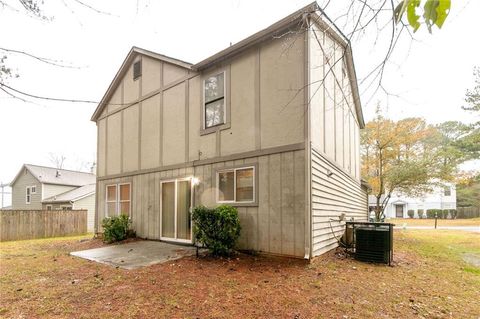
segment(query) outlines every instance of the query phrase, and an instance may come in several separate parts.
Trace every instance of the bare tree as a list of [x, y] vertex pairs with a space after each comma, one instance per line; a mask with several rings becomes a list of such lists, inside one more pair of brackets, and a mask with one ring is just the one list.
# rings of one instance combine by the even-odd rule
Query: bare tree
[[63, 169], [66, 158], [63, 154], [58, 154], [50, 152], [48, 157], [51, 164], [55, 166], [55, 168], [59, 169]]

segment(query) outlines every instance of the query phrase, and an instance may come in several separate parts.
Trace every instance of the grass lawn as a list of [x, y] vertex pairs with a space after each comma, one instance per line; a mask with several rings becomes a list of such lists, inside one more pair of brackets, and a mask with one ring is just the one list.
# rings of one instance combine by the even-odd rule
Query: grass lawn
[[393, 267], [360, 263], [333, 251], [322, 256], [309, 263], [299, 260], [269, 257], [257, 257], [241, 254], [232, 259], [188, 258], [134, 270], [123, 270], [69, 256], [70, 251], [102, 246], [98, 240], [79, 241], [85, 237], [60, 238], [0, 243], [0, 317], [11, 318], [247, 318], [478, 318], [480, 311], [480, 268], [473, 266], [480, 258], [480, 234], [464, 232], [423, 230], [397, 230], [395, 234], [395, 259]]
[[[404, 223], [408, 226], [431, 226], [433, 227], [435, 223], [435, 219], [429, 219], [407, 218], [395, 218], [391, 219], [387, 219], [386, 222], [394, 223], [398, 226], [402, 226]], [[476, 226], [480, 227], [480, 218], [473, 218], [469, 219], [437, 219], [437, 226]]]

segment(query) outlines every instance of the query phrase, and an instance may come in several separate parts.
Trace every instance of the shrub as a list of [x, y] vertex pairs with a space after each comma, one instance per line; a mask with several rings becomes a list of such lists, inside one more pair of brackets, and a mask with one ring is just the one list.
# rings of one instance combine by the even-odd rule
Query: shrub
[[202, 206], [195, 207], [192, 214], [192, 220], [194, 224], [193, 229], [195, 240], [202, 244], [215, 256], [220, 256], [229, 255], [234, 247], [238, 238], [239, 238], [241, 228], [239, 219], [237, 209], [228, 205], [221, 205], [214, 209], [212, 209]]
[[414, 216], [414, 210], [408, 210], [407, 213], [409, 217], [409, 218], [413, 218]]
[[445, 210], [448, 215], [448, 210], [436, 209], [428, 209], [427, 212], [427, 218], [435, 219], [435, 213], [439, 219], [445, 218], [447, 217], [444, 217]]
[[448, 219], [450, 211], [450, 209], [443, 209], [442, 212], [442, 218], [444, 219]]
[[129, 237], [133, 237], [135, 236], [134, 232], [130, 228], [131, 224], [128, 215], [122, 214], [118, 216], [108, 217], [104, 218], [102, 222], [102, 226], [104, 231], [103, 236], [103, 240], [108, 243], [119, 241], [123, 240]]
[[451, 219], [456, 219], [457, 217], [457, 210], [455, 209], [450, 209], [450, 213]]
[[424, 210], [422, 209], [418, 209], [417, 213], [419, 218], [421, 219], [424, 218]]

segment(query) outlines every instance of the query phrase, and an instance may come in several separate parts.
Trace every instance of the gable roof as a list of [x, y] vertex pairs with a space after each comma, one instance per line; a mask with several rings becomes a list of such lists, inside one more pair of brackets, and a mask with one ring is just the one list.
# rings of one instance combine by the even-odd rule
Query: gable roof
[[347, 38], [335, 24], [323, 11], [315, 1], [311, 3], [264, 29], [217, 53], [193, 65], [182, 61], [171, 58], [135, 47], [130, 51], [111, 85], [92, 116], [91, 120], [96, 121], [104, 107], [104, 105], [112, 95], [116, 87], [125, 73], [128, 66], [136, 56], [131, 57], [132, 51], [142, 54], [158, 55], [157, 59], [163, 60], [165, 58], [181, 62], [183, 67], [193, 71], [201, 71], [237, 55], [251, 47], [272, 38], [272, 36], [296, 24], [299, 24], [308, 17], [312, 18], [319, 27], [330, 35], [343, 46], [346, 52], [345, 57], [351, 84], [354, 103], [360, 126], [360, 128], [364, 128], [365, 124], [359, 95], [357, 79], [353, 59], [353, 55], [349, 39]]
[[20, 176], [25, 169], [29, 171], [40, 183], [45, 184], [50, 184], [72, 186], [81, 186], [94, 183], [96, 182], [96, 177], [94, 174], [83, 172], [68, 170], [42, 166], [29, 164], [24, 164], [14, 179], [10, 184], [11, 187]]
[[42, 203], [48, 203], [69, 202], [73, 202], [91, 195], [95, 194], [95, 184], [88, 184], [69, 191], [56, 195], [50, 197], [43, 200]]
[[91, 118], [91, 121], [95, 121], [100, 115], [104, 107], [113, 94], [115, 90], [120, 83], [123, 77], [128, 70], [128, 68], [134, 60], [138, 55], [142, 55], [147, 56], [154, 59], [172, 64], [190, 70], [192, 65], [192, 64], [187, 62], [164, 55], [157, 53], [144, 49], [133, 46], [127, 55], [121, 66], [98, 105]]
[[244, 51], [253, 46], [264, 41], [272, 38], [272, 34], [279, 32], [289, 27], [298, 23], [298, 22], [309, 14], [314, 13], [318, 8], [317, 2], [312, 2], [312, 3], [296, 11], [266, 28], [215, 54], [192, 66], [193, 70], [202, 70], [207, 68], [220, 61], [225, 60]]

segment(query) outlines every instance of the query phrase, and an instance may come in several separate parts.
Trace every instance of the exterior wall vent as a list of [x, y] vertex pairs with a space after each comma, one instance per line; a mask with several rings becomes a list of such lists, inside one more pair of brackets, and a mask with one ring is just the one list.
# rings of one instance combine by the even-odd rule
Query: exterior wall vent
[[135, 80], [141, 76], [142, 74], [142, 69], [141, 60], [137, 60], [133, 65], [133, 79]]

